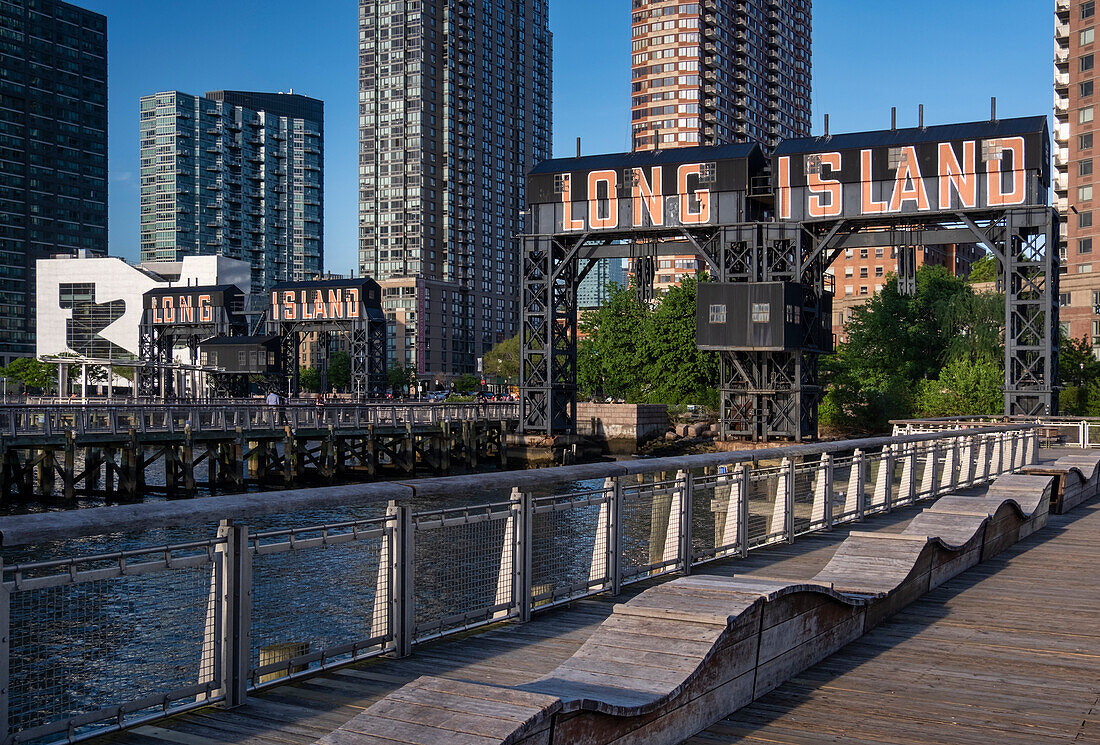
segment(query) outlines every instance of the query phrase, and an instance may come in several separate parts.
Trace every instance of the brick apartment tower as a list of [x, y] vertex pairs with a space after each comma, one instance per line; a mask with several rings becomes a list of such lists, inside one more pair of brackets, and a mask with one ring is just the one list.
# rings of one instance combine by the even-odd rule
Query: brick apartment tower
[[[810, 133], [811, 37], [811, 0], [702, 0], [696, 3], [671, 0], [634, 0], [632, 20], [632, 142], [635, 150], [755, 141], [770, 151], [781, 139], [806, 136]], [[658, 292], [703, 268], [693, 255], [660, 258], [654, 284]]]
[[1100, 216], [1094, 208], [1094, 129], [1100, 110], [1095, 94], [1096, 68], [1100, 60], [1100, 51], [1095, 43], [1097, 20], [1095, 0], [1055, 0], [1054, 148], [1054, 205], [1063, 217], [1061, 246], [1060, 315], [1062, 334], [1077, 338], [1088, 337], [1094, 354], [1100, 357], [1100, 276], [1094, 269], [1100, 270], [1100, 257], [1094, 262], [1094, 245], [1100, 251], [1100, 237], [1097, 226]]

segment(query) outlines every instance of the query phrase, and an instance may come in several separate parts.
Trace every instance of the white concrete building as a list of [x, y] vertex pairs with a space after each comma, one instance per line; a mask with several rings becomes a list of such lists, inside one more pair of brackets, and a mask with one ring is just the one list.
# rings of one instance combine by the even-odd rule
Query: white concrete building
[[68, 354], [95, 359], [124, 359], [137, 356], [139, 351], [139, 326], [142, 318], [144, 293], [154, 288], [199, 285], [234, 284], [247, 294], [251, 286], [250, 264], [243, 261], [214, 255], [210, 256], [188, 256], [177, 262], [161, 261], [132, 265], [117, 257], [68, 257], [37, 260], [37, 356]]

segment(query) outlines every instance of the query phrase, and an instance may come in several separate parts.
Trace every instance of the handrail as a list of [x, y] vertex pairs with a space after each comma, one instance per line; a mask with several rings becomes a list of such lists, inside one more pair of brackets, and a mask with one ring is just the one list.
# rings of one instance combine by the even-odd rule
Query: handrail
[[624, 475], [733, 465], [759, 460], [774, 460], [931, 441], [1032, 429], [1039, 425], [1020, 424], [951, 431], [805, 444], [763, 449], [547, 468], [419, 479], [205, 497], [195, 500], [97, 507], [86, 509], [13, 516], [0, 518], [0, 547], [142, 529], [158, 529], [312, 509], [356, 506], [415, 497], [446, 496], [463, 491], [481, 491], [561, 484], [581, 480], [610, 478]]

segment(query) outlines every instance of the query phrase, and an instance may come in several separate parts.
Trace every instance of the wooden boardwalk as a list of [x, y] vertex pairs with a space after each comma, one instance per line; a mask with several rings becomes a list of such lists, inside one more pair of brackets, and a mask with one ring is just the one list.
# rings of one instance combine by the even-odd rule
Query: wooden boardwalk
[[[691, 745], [768, 742], [937, 743], [1055, 742], [1032, 735], [1059, 732], [1059, 742], [1072, 742], [1100, 694], [1100, 629], [1100, 592], [1094, 580], [1099, 562], [1100, 505], [1093, 504], [1064, 517], [1052, 517], [1051, 526], [1000, 557], [951, 581], [882, 627], [742, 711], [690, 740]], [[421, 648], [404, 660], [378, 659], [250, 696], [248, 705], [231, 711], [210, 708], [95, 740], [122, 745], [307, 744], [338, 727], [378, 699], [423, 674], [504, 685], [518, 684], [546, 673], [570, 657], [610, 613], [612, 606], [646, 589], [643, 582], [618, 598], [598, 597], [540, 615], [527, 625], [505, 624], [481, 633]], [[801, 538], [795, 544], [754, 552], [748, 559], [708, 565], [701, 573], [745, 573], [795, 579], [817, 574], [850, 531], [844, 528]], [[850, 527], [898, 532], [920, 508], [909, 508]]]
[[1066, 515], [1052, 515], [1046, 529], [930, 592], [877, 629], [683, 744], [692, 745], [848, 743], [852, 745], [1039, 745], [1050, 743], [1100, 744], [1100, 501], [1094, 500]]

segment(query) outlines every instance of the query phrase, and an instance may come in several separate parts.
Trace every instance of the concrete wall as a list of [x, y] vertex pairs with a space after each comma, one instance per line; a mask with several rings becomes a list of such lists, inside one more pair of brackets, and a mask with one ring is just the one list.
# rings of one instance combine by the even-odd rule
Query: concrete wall
[[667, 406], [663, 404], [617, 404], [579, 403], [577, 407], [577, 422], [578, 434], [595, 436], [610, 440], [629, 440], [637, 443], [660, 437], [667, 431], [669, 424]]

